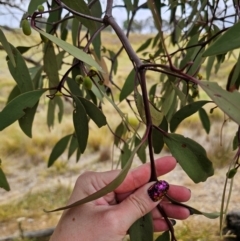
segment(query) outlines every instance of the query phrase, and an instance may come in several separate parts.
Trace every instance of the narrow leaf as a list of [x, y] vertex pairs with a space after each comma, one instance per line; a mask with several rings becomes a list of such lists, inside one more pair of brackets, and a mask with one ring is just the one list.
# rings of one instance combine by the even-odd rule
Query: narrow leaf
[[[162, 112], [157, 109], [151, 102], [148, 102], [153, 125], [160, 126], [158, 125], [162, 122], [163, 116], [164, 116]], [[144, 123], [146, 124], [146, 115], [144, 106], [143, 97], [139, 94], [137, 90], [135, 92], [135, 100], [137, 109], [140, 116]]]
[[44, 210], [47, 212], [53, 212], [67, 209], [84, 204], [85, 203], [95, 200], [111, 192], [117, 188], [124, 180], [128, 173], [132, 164], [133, 159], [136, 153], [141, 146], [142, 145], [142, 141], [138, 146], [134, 148], [128, 161], [124, 167], [115, 179], [108, 184], [104, 187], [96, 192], [76, 202], [67, 206], [62, 207], [49, 211]]
[[185, 106], [176, 112], [173, 116], [170, 122], [170, 128], [171, 132], [174, 132], [179, 124], [186, 118], [190, 116], [196, 112], [204, 105], [212, 101], [197, 101]]
[[146, 40], [136, 51], [137, 53], [143, 51], [144, 50], [150, 45], [153, 38], [150, 38]]
[[21, 93], [17, 85], [15, 86], [14, 86], [8, 97], [6, 105], [7, 103], [8, 105], [8, 103], [19, 95], [21, 94]]
[[199, 116], [203, 126], [207, 134], [209, 134], [210, 130], [210, 121], [208, 116], [205, 110], [206, 109], [200, 108], [199, 111]]
[[68, 135], [60, 139], [53, 148], [48, 161], [48, 167], [51, 167], [58, 158], [62, 155], [66, 148], [70, 139], [71, 135], [72, 134]]
[[96, 63], [96, 61], [87, 54], [81, 50], [74, 46], [54, 36], [36, 28], [35, 30], [37, 31], [53, 42], [64, 50], [69, 53], [77, 59], [78, 59], [91, 66], [93, 66], [97, 68], [97, 70], [102, 71], [101, 67]]
[[4, 34], [2, 30], [1, 29], [0, 27], [0, 42], [2, 43], [2, 47], [4, 48], [7, 53], [10, 60], [14, 68], [16, 68], [16, 63], [12, 52], [11, 47]]
[[170, 235], [169, 231], [166, 231], [160, 235], [155, 241], [170, 241]]
[[[48, 77], [49, 84], [49, 88], [58, 86], [59, 82], [58, 66], [57, 59], [54, 48], [53, 44], [49, 41], [46, 46], [43, 60], [44, 66], [44, 70], [46, 73]], [[49, 92], [52, 93], [56, 91], [54, 90]]]
[[203, 54], [204, 57], [207, 56], [217, 55], [222, 54], [240, 47], [240, 37], [238, 33], [240, 32], [240, 22], [237, 23], [231, 27], [224, 33], [215, 41], [209, 46]]
[[240, 107], [239, 103], [240, 97], [240, 93], [236, 91], [230, 92], [227, 91], [221, 88], [217, 83], [213, 82], [200, 81], [199, 84], [206, 93], [216, 104], [216, 105], [234, 121], [239, 125], [240, 125]]
[[32, 108], [38, 101], [41, 96], [46, 90], [34, 90], [36, 91], [27, 92], [18, 96], [7, 104], [4, 109], [0, 112], [0, 131], [2, 130], [13, 123], [20, 118], [25, 115], [25, 110], [28, 108]]
[[78, 142], [79, 147], [82, 154], [85, 150], [87, 145], [88, 136], [89, 132], [88, 122], [88, 119], [85, 108], [77, 97], [73, 96], [75, 103], [76, 107], [73, 113], [73, 122], [74, 124], [75, 132]]
[[1, 158], [0, 160], [0, 188], [2, 188], [6, 190], [6, 191], [10, 191], [10, 187], [5, 175], [1, 167]]
[[68, 159], [71, 157], [73, 153], [77, 150], [78, 146], [78, 142], [76, 137], [73, 133], [69, 147], [68, 154]]
[[18, 121], [19, 121], [19, 125], [22, 130], [28, 137], [32, 138], [32, 126], [35, 114], [38, 106], [38, 102], [31, 108], [27, 108], [23, 111], [25, 111], [25, 115], [21, 117]]
[[123, 86], [120, 94], [119, 99], [120, 102], [125, 99], [126, 99], [126, 97], [132, 93], [134, 89], [135, 85], [135, 76], [136, 74], [134, 68], [129, 74]]
[[107, 124], [106, 118], [104, 114], [102, 112], [96, 105], [84, 98], [80, 97], [78, 97], [81, 102], [83, 105], [88, 115], [95, 123], [99, 128]]
[[131, 150], [129, 148], [127, 143], [125, 143], [121, 152], [120, 161], [121, 159], [121, 168], [125, 168], [124, 167], [127, 163], [129, 159], [129, 158], [131, 155]]
[[15, 60], [16, 66], [15, 68], [10, 60], [8, 63], [9, 70], [12, 76], [16, 82], [21, 92], [22, 93], [30, 91], [34, 89], [33, 86], [33, 85], [29, 72], [28, 68], [21, 54], [17, 49], [12, 46], [11, 45], [13, 55]]
[[178, 134], [169, 134], [166, 136], [164, 136], [164, 141], [170, 150], [172, 154], [177, 160], [178, 162], [189, 177], [196, 183], [205, 181], [207, 178], [213, 175], [213, 169], [211, 161], [207, 158], [206, 152], [204, 148], [196, 142], [191, 139], [190, 139]]
[[28, 7], [28, 11], [27, 11], [30, 15], [37, 10], [38, 5], [42, 5], [45, 1], [46, 3], [46, 0], [31, 0]]
[[139, 219], [130, 227], [129, 232], [130, 240], [133, 241], [148, 241], [153, 240], [153, 231], [154, 233], [153, 226], [152, 216], [150, 212]]

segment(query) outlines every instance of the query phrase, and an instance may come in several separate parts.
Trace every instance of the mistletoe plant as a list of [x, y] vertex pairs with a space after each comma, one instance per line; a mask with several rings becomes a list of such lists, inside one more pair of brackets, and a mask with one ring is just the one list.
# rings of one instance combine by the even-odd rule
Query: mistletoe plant
[[[225, 58], [237, 53], [232, 51], [240, 47], [239, 1], [228, 1], [166, 1], [149, 0], [140, 4], [138, 0], [124, 0], [122, 5], [115, 6], [112, 0], [106, 1], [106, 7], [96, 0], [87, 1], [57, 0], [31, 0], [28, 7], [28, 12], [23, 16], [21, 24], [24, 35], [30, 35], [34, 30], [40, 34], [39, 43], [43, 48], [41, 65], [28, 68], [22, 54], [31, 48], [13, 47], [0, 29], [0, 40], [8, 56], [7, 59], [9, 70], [16, 84], [9, 95], [7, 103], [0, 113], [0, 131], [17, 121], [21, 129], [27, 136], [32, 137], [32, 126], [40, 98], [44, 95], [48, 97], [47, 126], [53, 126], [56, 107], [60, 110], [58, 117], [60, 122], [63, 115], [63, 106], [65, 102], [72, 102], [74, 132], [62, 137], [53, 148], [48, 161], [48, 167], [52, 166], [65, 149], [69, 147], [69, 157], [76, 151], [77, 161], [85, 151], [88, 143], [89, 121], [92, 120], [100, 128], [106, 124], [114, 137], [114, 145], [121, 151], [120, 158], [122, 169], [116, 179], [99, 191], [71, 205], [59, 208], [51, 211], [62, 210], [97, 199], [118, 187], [127, 175], [136, 154], [142, 162], [146, 162], [146, 153], [148, 153], [151, 166], [151, 176], [149, 181], [157, 181], [153, 155], [161, 153], [165, 144], [188, 176], [196, 183], [203, 182], [215, 172], [204, 148], [194, 140], [175, 133], [180, 123], [186, 118], [197, 112], [207, 134], [210, 130], [210, 120], [203, 106], [209, 103], [213, 103], [240, 126], [240, 95], [238, 91], [240, 80], [240, 54], [236, 59], [224, 89], [215, 82], [210, 81], [213, 67], [218, 71]], [[156, 35], [149, 38], [135, 51], [132, 47], [129, 38], [131, 26], [137, 13], [141, 8], [150, 10], [156, 26]], [[131, 240], [153, 240], [152, 228], [148, 215], [135, 223], [129, 231]], [[118, 59], [123, 50], [132, 62], [132, 69], [122, 86], [114, 80], [118, 70]], [[122, 45], [116, 52], [106, 47], [101, 41], [101, 33], [108, 27], [115, 33]], [[233, 178], [239, 168], [240, 142], [240, 129], [239, 127], [234, 138], [235, 158], [229, 169], [226, 180]], [[115, 130], [109, 125], [104, 106], [107, 101], [113, 106], [122, 120]], [[112, 12], [114, 7], [125, 9], [128, 17], [128, 28], [126, 34], [113, 17]], [[172, 225], [160, 204], [157, 209], [165, 219], [170, 229], [155, 240], [166, 240], [177, 241]], [[117, 104], [125, 101], [140, 123], [135, 129], [130, 125], [128, 117]], [[210, 218], [216, 218], [219, 214], [204, 213], [171, 199], [166, 192], [165, 197], [175, 204], [187, 207], [195, 214], [202, 214]], [[159, 72], [159, 78], [151, 86], [145, 77], [147, 72]], [[170, 13], [168, 34], [163, 32], [164, 8]], [[8, 190], [9, 186], [1, 168], [0, 172], [0, 186]], [[206, 77], [207, 81], [203, 81], [199, 71], [204, 62], [206, 63]], [[208, 95], [208, 100], [198, 99], [200, 87]], [[73, 58], [70, 67], [64, 60], [66, 52]], [[176, 50], [170, 53], [167, 45], [169, 38]], [[59, 71], [63, 65], [68, 68], [60, 79]], [[220, 220], [222, 224], [224, 212], [220, 212]], [[67, 38], [71, 34], [72, 43], [67, 42]], [[147, 53], [150, 47], [155, 54]], [[230, 6], [233, 11], [229, 14], [227, 10]], [[110, 61], [110, 68], [107, 68], [106, 61]], [[67, 27], [71, 19], [71, 30]], [[43, 86], [43, 78], [48, 84]], [[144, 125], [144, 133], [140, 130]], [[128, 139], [124, 138], [128, 132]]]

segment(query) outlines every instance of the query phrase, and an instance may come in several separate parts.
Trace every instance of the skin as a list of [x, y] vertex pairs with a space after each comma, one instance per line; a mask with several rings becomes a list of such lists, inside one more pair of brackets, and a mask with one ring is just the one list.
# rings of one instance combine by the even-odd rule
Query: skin
[[[96, 200], [64, 211], [62, 216], [50, 240], [51, 241], [68, 241], [66, 240], [76, 241], [84, 240], [91, 241], [121, 241], [125, 236], [129, 228], [137, 219], [150, 212], [152, 213], [154, 229], [157, 232], [167, 230], [168, 227], [156, 208], [160, 201], [154, 203], [147, 193], [148, 188], [155, 182], [148, 183], [150, 176], [150, 165], [147, 163], [129, 172], [122, 184], [114, 191]], [[75, 202], [101, 189], [113, 180], [119, 174], [119, 170], [104, 172], [87, 172], [79, 176], [76, 182], [74, 189], [70, 198], [68, 204]], [[174, 205], [163, 199], [161, 203], [168, 217], [181, 220], [187, 218], [190, 214], [189, 210], [183, 207]], [[176, 160], [172, 157], [163, 157], [155, 161], [156, 165], [156, 169], [158, 176], [165, 174], [173, 170], [176, 165]], [[190, 190], [182, 186], [170, 185], [168, 195], [180, 202], [185, 202], [189, 200], [191, 195]]]

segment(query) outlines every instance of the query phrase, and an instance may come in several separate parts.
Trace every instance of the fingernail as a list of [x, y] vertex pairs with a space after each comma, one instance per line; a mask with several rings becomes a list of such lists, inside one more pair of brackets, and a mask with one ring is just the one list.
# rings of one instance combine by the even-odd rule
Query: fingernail
[[159, 180], [148, 189], [148, 194], [151, 199], [155, 202], [156, 202], [162, 199], [167, 192], [169, 188], [169, 184], [165, 181], [163, 180]]
[[176, 225], [176, 220], [172, 219], [169, 219], [172, 225], [172, 226]]

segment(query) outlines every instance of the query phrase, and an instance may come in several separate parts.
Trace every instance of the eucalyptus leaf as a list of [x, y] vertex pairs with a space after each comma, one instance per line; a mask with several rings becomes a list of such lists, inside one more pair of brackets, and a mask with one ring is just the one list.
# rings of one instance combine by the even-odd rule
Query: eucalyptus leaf
[[[46, 45], [44, 52], [45, 52], [44, 55], [43, 61], [44, 65], [44, 70], [46, 73], [48, 77], [49, 85], [50, 89], [52, 87], [57, 87], [59, 83], [58, 65], [57, 58], [53, 44], [50, 40]], [[56, 90], [50, 90], [51, 95], [52, 94], [56, 92]]]
[[170, 150], [172, 154], [176, 159], [188, 176], [196, 183], [200, 182], [204, 182], [208, 177], [212, 176], [214, 172], [213, 167], [211, 162], [207, 157], [205, 149], [199, 144], [193, 140], [189, 138], [185, 138], [184, 136], [177, 134], [170, 134], [163, 137], [166, 144]]
[[[151, 116], [153, 125], [159, 126], [158, 125], [162, 122], [163, 116], [164, 116], [162, 112], [157, 109], [151, 102], [148, 102]], [[135, 100], [138, 112], [141, 118], [146, 125], [147, 120], [146, 119], [146, 115], [144, 106], [143, 97], [139, 94], [137, 90], [135, 92]]]
[[75, 202], [72, 204], [62, 207], [52, 210], [48, 211], [44, 210], [47, 212], [52, 212], [59, 211], [67, 209], [84, 204], [85, 203], [95, 200], [111, 192], [117, 188], [124, 180], [128, 173], [132, 164], [133, 159], [136, 153], [141, 146], [142, 145], [142, 141], [138, 146], [135, 147], [131, 153], [131, 156], [130, 156], [128, 161], [124, 167], [117, 176], [117, 177], [104, 187], [96, 192], [80, 200]]
[[28, 108], [32, 108], [38, 101], [41, 96], [46, 90], [41, 89], [43, 90], [37, 90], [24, 93], [18, 96], [9, 102], [0, 113], [0, 131], [4, 129], [26, 114], [25, 110]]
[[12, 46], [11, 47], [14, 58], [15, 59], [16, 67], [14, 67], [11, 61], [8, 61], [8, 67], [10, 72], [12, 76], [16, 82], [21, 92], [22, 93], [30, 91], [34, 89], [34, 88], [31, 77], [30, 76], [28, 68], [21, 54], [17, 49]]
[[170, 232], [168, 231], [166, 231], [160, 235], [155, 241], [170, 241]]
[[48, 161], [48, 167], [51, 167], [58, 158], [62, 155], [66, 148], [70, 139], [70, 137], [73, 135], [69, 134], [71, 135], [67, 135], [62, 138], [57, 142], [53, 148]]
[[2, 169], [1, 164], [1, 158], [0, 161], [0, 188], [2, 188], [6, 190], [6, 191], [10, 191], [10, 187], [6, 177]]
[[72, 155], [77, 149], [78, 147], [78, 142], [76, 137], [74, 133], [71, 138], [71, 139], [68, 152], [68, 160]]
[[81, 102], [83, 105], [88, 115], [95, 123], [99, 128], [107, 124], [106, 118], [104, 114], [102, 112], [96, 105], [89, 101], [84, 98], [80, 97], [78, 97]]
[[174, 114], [170, 122], [170, 128], [171, 132], [174, 132], [179, 124], [186, 118], [190, 116], [196, 112], [204, 105], [211, 102], [212, 101], [198, 101], [187, 105], [182, 108]]
[[238, 33], [240, 32], [240, 22], [238, 22], [228, 29], [227, 31], [217, 38], [218, 39], [210, 44], [210, 45], [203, 54], [203, 56], [209, 56], [222, 54], [240, 47], [240, 37]]
[[209, 118], [205, 110], [206, 109], [200, 108], [198, 112], [199, 112], [199, 116], [203, 126], [207, 134], [209, 134], [210, 130], [210, 126], [211, 126]]
[[129, 147], [127, 143], [124, 143], [123, 149], [122, 149], [120, 157], [121, 163], [121, 168], [125, 168], [124, 167], [127, 163], [129, 159], [129, 158], [131, 155], [131, 149], [130, 151]]
[[28, 7], [28, 12], [27, 10], [28, 14], [33, 14], [33, 12], [37, 11], [37, 10], [38, 5], [41, 5], [47, 1], [48, 0], [31, 0]]
[[19, 124], [19, 125], [22, 130], [28, 137], [32, 138], [32, 127], [35, 114], [38, 106], [38, 102], [31, 108], [27, 108], [23, 111], [25, 111], [25, 115], [23, 116], [18, 120]]
[[129, 231], [130, 240], [133, 241], [152, 241], [153, 239], [153, 231], [154, 233], [153, 227], [152, 214], [150, 213], [148, 213], [136, 221], [134, 223], [130, 228]]
[[240, 93], [236, 91], [230, 92], [227, 91], [221, 88], [217, 83], [213, 82], [200, 81], [199, 84], [206, 93], [216, 104], [216, 105], [234, 121], [239, 125], [240, 125], [240, 107], [239, 103], [240, 97]]
[[81, 153], [84, 153], [85, 149], [86, 149], [89, 131], [88, 123], [88, 119], [86, 111], [84, 107], [80, 101], [76, 96], [73, 96], [75, 103], [75, 109], [73, 113], [73, 121], [76, 135], [78, 143]]
[[81, 50], [74, 46], [54, 36], [43, 31], [39, 29], [35, 28], [35, 30], [53, 42], [67, 52], [76, 58], [89, 65], [97, 68], [97, 70], [102, 71], [102, 68], [98, 65], [96, 61], [87, 54]]
[[1, 42], [4, 49], [7, 53], [10, 60], [14, 68], [16, 68], [16, 64], [15, 59], [13, 55], [11, 47], [4, 34], [2, 30], [1, 29], [0, 27], [0, 42]]
[[132, 93], [135, 87], [135, 78], [136, 74], [134, 68], [129, 74], [127, 77], [125, 82], [120, 93], [120, 94], [119, 98], [120, 102], [125, 99], [126, 99], [126, 97]]

